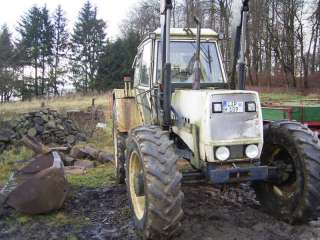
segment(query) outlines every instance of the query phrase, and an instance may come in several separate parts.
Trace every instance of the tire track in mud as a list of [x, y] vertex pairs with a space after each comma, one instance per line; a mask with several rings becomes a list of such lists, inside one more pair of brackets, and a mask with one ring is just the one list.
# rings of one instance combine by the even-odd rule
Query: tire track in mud
[[190, 240], [195, 239], [212, 240], [216, 239], [223, 240], [257, 240], [292, 240], [290, 239], [313, 240], [320, 239], [320, 226], [319, 222], [313, 222], [307, 225], [293, 226], [276, 219], [263, 212], [259, 204], [255, 199], [254, 193], [248, 185], [243, 184], [238, 187], [231, 187], [225, 190], [205, 186], [183, 187], [185, 195], [184, 205], [185, 217], [183, 223], [183, 233], [178, 239], [183, 239]]

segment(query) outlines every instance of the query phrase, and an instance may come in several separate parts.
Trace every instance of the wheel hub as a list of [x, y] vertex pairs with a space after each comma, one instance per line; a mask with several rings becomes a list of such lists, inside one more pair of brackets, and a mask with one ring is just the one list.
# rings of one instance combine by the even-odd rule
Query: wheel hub
[[142, 219], [144, 215], [145, 209], [145, 202], [143, 173], [143, 169], [139, 155], [136, 151], [134, 151], [130, 154], [129, 165], [129, 170], [128, 174], [129, 182], [129, 188], [131, 200], [134, 211], [135, 214], [138, 219]]
[[283, 198], [289, 198], [296, 191], [297, 181], [295, 169], [294, 162], [291, 156], [287, 150], [284, 147], [280, 146], [275, 146], [275, 147], [272, 154], [269, 159], [269, 162], [278, 169], [278, 178], [277, 183], [274, 183], [273, 188], [274, 193], [280, 197]]
[[143, 173], [137, 173], [139, 174], [135, 174], [134, 179], [134, 190], [137, 196], [139, 197], [144, 196], [144, 186]]

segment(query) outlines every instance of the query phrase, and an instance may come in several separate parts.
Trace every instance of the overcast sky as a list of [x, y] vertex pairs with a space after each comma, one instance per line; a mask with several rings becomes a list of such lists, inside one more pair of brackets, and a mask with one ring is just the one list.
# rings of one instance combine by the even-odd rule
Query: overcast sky
[[[14, 32], [18, 22], [23, 14], [28, 11], [28, 9], [34, 5], [42, 6], [46, 4], [51, 13], [52, 13], [59, 3], [65, 12], [68, 20], [68, 28], [72, 30], [74, 22], [77, 18], [80, 10], [86, 0], [0, 0], [0, 25], [3, 25], [5, 22], [9, 27], [11, 32]], [[113, 38], [117, 37], [120, 33], [119, 26], [122, 20], [128, 12], [131, 6], [139, 0], [89, 0], [93, 5], [98, 7], [98, 17], [104, 19], [107, 23], [107, 36]]]

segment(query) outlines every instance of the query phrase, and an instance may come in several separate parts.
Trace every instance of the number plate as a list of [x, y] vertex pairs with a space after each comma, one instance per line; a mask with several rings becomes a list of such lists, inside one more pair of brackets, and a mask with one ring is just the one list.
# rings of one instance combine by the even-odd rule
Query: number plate
[[223, 101], [223, 112], [228, 113], [235, 113], [244, 112], [244, 102], [228, 101]]

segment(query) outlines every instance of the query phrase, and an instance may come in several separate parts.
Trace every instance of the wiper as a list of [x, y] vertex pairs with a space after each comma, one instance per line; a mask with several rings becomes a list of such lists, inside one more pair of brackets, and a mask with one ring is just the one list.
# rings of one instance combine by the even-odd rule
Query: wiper
[[[205, 58], [205, 61], [211, 66], [211, 59], [209, 51], [209, 45], [208, 48], [208, 56], [205, 51], [206, 51], [203, 46], [200, 45], [200, 49]], [[194, 46], [194, 43], [190, 42], [191, 46], [192, 45], [195, 50], [196, 48], [196, 46]], [[211, 67], [209, 68], [211, 69]]]
[[209, 44], [207, 47], [208, 57], [208, 61], [209, 65], [210, 73], [212, 73], [212, 67], [211, 63], [212, 61], [210, 53]]

